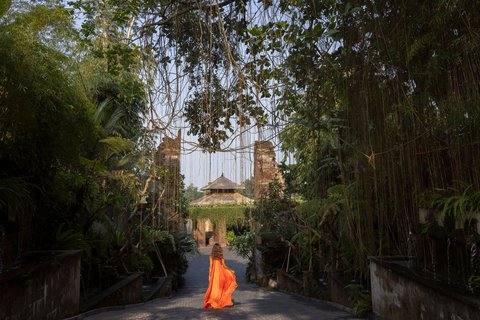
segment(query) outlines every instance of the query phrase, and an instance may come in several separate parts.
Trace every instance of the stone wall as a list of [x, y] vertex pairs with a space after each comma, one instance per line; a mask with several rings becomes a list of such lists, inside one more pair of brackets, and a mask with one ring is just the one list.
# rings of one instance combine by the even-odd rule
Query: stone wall
[[280, 290], [289, 291], [287, 292], [301, 293], [303, 290], [303, 283], [302, 281], [287, 273], [281, 269], [278, 269], [276, 273], [277, 275], [277, 288]]
[[196, 241], [199, 247], [204, 247], [207, 245], [206, 240], [206, 219], [198, 219], [196, 225], [196, 229], [194, 235]]
[[181, 130], [179, 130], [176, 138], [164, 137], [159, 146], [157, 154], [157, 163], [163, 168], [167, 169], [168, 171], [167, 175], [162, 180], [162, 186], [160, 208], [163, 216], [164, 222], [168, 227], [169, 232], [183, 231], [184, 227], [178, 208], [176, 206], [178, 199], [181, 199], [180, 189], [181, 185], [179, 180], [180, 174], [181, 135]]
[[328, 290], [329, 300], [336, 303], [344, 305], [349, 307], [353, 307], [352, 302], [350, 301], [347, 293], [345, 287], [349, 282], [345, 282], [344, 275], [340, 272], [329, 272], [328, 277]]
[[179, 130], [176, 138], [172, 138], [165, 136], [159, 146], [158, 153], [158, 164], [180, 170], [181, 138], [181, 130]]
[[215, 230], [215, 237], [214, 241], [223, 247], [227, 245], [227, 241], [226, 236], [227, 232], [227, 228], [225, 219], [220, 219], [222, 220], [218, 221], [217, 222]]
[[441, 319], [470, 320], [480, 320], [480, 299], [474, 296], [460, 293], [456, 290], [438, 282], [421, 277], [415, 274], [405, 266], [401, 265], [402, 260], [396, 260], [389, 258], [370, 258], [370, 266], [372, 301], [373, 310], [375, 314], [385, 319], [397, 320], [406, 319], [441, 320]]
[[21, 258], [17, 268], [0, 274], [0, 319], [7, 320], [62, 319], [79, 313], [80, 291], [80, 251], [55, 251], [53, 252], [33, 252]]
[[271, 141], [256, 141], [254, 148], [254, 198], [259, 199], [263, 196], [267, 195], [269, 184], [275, 180], [277, 180], [283, 187], [284, 183], [284, 179], [278, 167], [273, 145]]
[[198, 247], [202, 247], [211, 246], [215, 243], [219, 243], [223, 247], [227, 245], [227, 227], [225, 219], [220, 220], [214, 225], [210, 219], [206, 218], [196, 219], [196, 225], [195, 229], [193, 233], [194, 238], [197, 243]]
[[158, 280], [158, 282], [154, 287], [151, 293], [148, 297], [146, 297], [145, 301], [149, 300], [158, 299], [156, 298], [170, 297], [172, 293], [172, 278], [170, 277], [163, 277]]
[[142, 273], [133, 273], [118, 282], [109, 288], [108, 288], [88, 301], [82, 308], [83, 311], [105, 307], [121, 305], [128, 305], [142, 302], [143, 299], [142, 294], [142, 284], [143, 282]]

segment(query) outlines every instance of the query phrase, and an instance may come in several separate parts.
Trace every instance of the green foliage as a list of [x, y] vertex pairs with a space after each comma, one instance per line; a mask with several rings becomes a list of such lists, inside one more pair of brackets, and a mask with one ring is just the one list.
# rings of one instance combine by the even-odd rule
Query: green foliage
[[480, 287], [480, 276], [470, 276], [469, 280], [468, 281], [470, 288], [472, 288], [474, 290], [478, 290]]
[[293, 218], [294, 218], [293, 211], [295, 204], [290, 199], [281, 196], [281, 187], [277, 180], [269, 184], [269, 188], [266, 197], [261, 199], [254, 204], [256, 205], [247, 211], [247, 216], [249, 220], [251, 219], [260, 223], [266, 232], [274, 232], [280, 235], [286, 235], [291, 233], [293, 227], [291, 223]]
[[0, 18], [8, 11], [12, 3], [12, 1], [10, 0], [2, 0], [0, 3]]
[[[22, 250], [46, 248], [52, 243], [56, 227], [62, 223], [68, 224], [72, 223], [73, 217], [72, 210], [77, 204], [76, 194], [81, 184], [78, 180], [82, 170], [80, 157], [91, 151], [97, 138], [92, 116], [93, 106], [80, 85], [76, 74], [71, 71], [73, 61], [51, 46], [45, 37], [49, 34], [49, 39], [56, 39], [61, 35], [66, 36], [71, 22], [66, 11], [61, 8], [44, 6], [32, 7], [27, 6], [25, 11], [21, 12], [10, 10], [0, 26], [0, 119], [0, 176], [3, 181], [9, 181], [9, 186], [3, 194], [10, 197], [7, 204], [8, 210], [14, 209], [19, 215], [17, 223], [24, 224], [25, 230], [31, 230], [30, 222], [35, 226], [35, 232], [24, 236], [22, 242], [26, 247]], [[6, 212], [1, 208], [0, 213], [0, 221]], [[12, 195], [12, 190], [16, 197], [14, 206]], [[11, 217], [16, 213], [9, 212]]]
[[[153, 273], [158, 263], [153, 243], [159, 244], [161, 253], [167, 256], [169, 272], [178, 278], [185, 270], [187, 262], [185, 254], [192, 251], [194, 240], [173, 235], [147, 220], [137, 206], [141, 184], [151, 167], [141, 153], [142, 143], [150, 147], [153, 140], [144, 136], [145, 88], [140, 78], [140, 51], [125, 43], [116, 34], [106, 47], [95, 46], [103, 41], [99, 38], [90, 39], [94, 45], [77, 37], [72, 27], [72, 14], [60, 5], [52, 5], [48, 2], [43, 7], [30, 2], [10, 9], [0, 23], [0, 224], [7, 222], [7, 233], [17, 233], [18, 243], [8, 244], [23, 251], [34, 249], [83, 249], [82, 266], [82, 290], [108, 286], [124, 273], [137, 270]], [[9, 8], [10, 2], [4, 0], [0, 9], [1, 16]], [[13, 252], [6, 260], [12, 260], [17, 253]], [[11, 225], [22, 231], [10, 230]], [[35, 230], [28, 234], [22, 230]]]
[[238, 238], [237, 246], [241, 249], [241, 254], [249, 257], [253, 266], [253, 251], [255, 247], [262, 253], [263, 271], [266, 277], [275, 277], [276, 270], [282, 267], [288, 251], [288, 239], [291, 239], [296, 230], [294, 209], [295, 205], [290, 199], [282, 196], [281, 192], [281, 188], [277, 180], [270, 183], [266, 197], [259, 200], [246, 213], [247, 221], [254, 221], [258, 227], [255, 231], [257, 236], [261, 237], [262, 241], [261, 245], [256, 245], [254, 241], [255, 234], [250, 232]]
[[24, 179], [15, 177], [9, 178], [0, 178], [0, 212], [7, 212], [8, 217], [11, 221], [15, 220], [15, 214], [22, 214], [25, 210], [33, 208], [34, 204], [32, 199], [30, 190], [32, 186], [30, 186], [26, 183]]
[[235, 240], [236, 236], [234, 231], [230, 230], [231, 231], [227, 231], [226, 239], [228, 244], [229, 244], [233, 241]]
[[[188, 133], [199, 136], [199, 142], [202, 147], [207, 150], [214, 151], [219, 149], [222, 142], [228, 139], [226, 138], [234, 132], [229, 118], [233, 116], [236, 109], [232, 108], [223, 108], [227, 103], [226, 90], [222, 88], [220, 80], [215, 76], [211, 85], [206, 88], [204, 92], [197, 92], [186, 104], [184, 113], [186, 118], [191, 124]], [[208, 104], [204, 103], [208, 100]]]
[[153, 262], [151, 257], [146, 254], [142, 253], [137, 254], [139, 255], [130, 255], [128, 258], [127, 256], [126, 265], [128, 265], [130, 270], [134, 270], [139, 271], [144, 273], [145, 277], [148, 277], [152, 271], [153, 270], [155, 269], [155, 263]]
[[[435, 186], [446, 188], [455, 180], [461, 180], [477, 189], [479, 179], [477, 142], [480, 132], [474, 124], [479, 120], [478, 78], [470, 66], [478, 63], [479, 36], [471, 31], [471, 24], [480, 25], [479, 8], [469, 1], [427, 3], [408, 1], [363, 2], [359, 7], [347, 1], [308, 2], [269, 3], [264, 6], [279, 13], [266, 22], [255, 21], [248, 26], [245, 46], [255, 60], [255, 66], [246, 71], [257, 81], [263, 98], [269, 96], [276, 106], [271, 113], [287, 122], [280, 135], [282, 146], [296, 160], [294, 165], [285, 166], [287, 194], [299, 194], [305, 199], [319, 201], [299, 206], [295, 223], [299, 227], [289, 239], [299, 265], [305, 266], [305, 249], [312, 250], [318, 245], [323, 248], [312, 254], [333, 268], [354, 268], [368, 278], [368, 255], [405, 254], [407, 250], [406, 236], [414, 227], [418, 218], [418, 194]], [[461, 219], [468, 217], [470, 190], [463, 188], [435, 202], [444, 216], [449, 212]], [[338, 184], [342, 190], [329, 190]], [[275, 85], [283, 89], [274, 90]]]
[[244, 183], [245, 189], [239, 190], [239, 194], [240, 193], [245, 196], [252, 198], [254, 197], [254, 183], [253, 178], [248, 178], [250, 179], [246, 179]]
[[[288, 241], [292, 249], [292, 255], [295, 259], [291, 265], [296, 272], [307, 269], [319, 275], [328, 270], [348, 269], [356, 266], [363, 256], [363, 246], [359, 244], [352, 228], [358, 221], [358, 217], [350, 213], [349, 200], [351, 187], [343, 185], [334, 185], [327, 190], [327, 197], [319, 200], [310, 200], [297, 203], [295, 210], [297, 231]], [[317, 264], [314, 257], [320, 257], [321, 264]]]
[[135, 143], [131, 140], [119, 137], [108, 137], [98, 141], [102, 149], [102, 153], [108, 160], [112, 155], [121, 154], [131, 150], [135, 147]]
[[201, 198], [203, 196], [203, 192], [199, 191], [198, 188], [193, 186], [193, 184], [191, 184], [185, 188], [185, 195], [187, 203], [189, 203], [194, 200]]
[[372, 300], [371, 293], [368, 292], [364, 292], [361, 285], [355, 283], [351, 283], [345, 287], [349, 296], [349, 300], [353, 303], [353, 309], [356, 315], [361, 316], [366, 316], [372, 312]]
[[166, 231], [160, 230], [147, 225], [148, 226], [143, 226], [142, 231], [141, 229], [142, 234], [142, 238], [144, 243], [144, 249], [151, 252], [154, 252], [154, 244], [160, 243], [167, 248], [167, 251], [176, 251], [176, 245], [174, 236], [170, 233]]
[[66, 250], [75, 249], [82, 250], [85, 257], [90, 257], [92, 247], [90, 243], [85, 239], [85, 235], [81, 232], [77, 230], [69, 229], [65, 229], [65, 225], [60, 225], [55, 234], [52, 249], [61, 250]]
[[134, 65], [127, 69], [119, 73], [113, 73], [102, 68], [101, 65], [104, 60], [94, 56], [88, 56], [81, 65], [80, 71], [83, 77], [89, 79], [89, 83], [84, 83], [87, 92], [97, 105], [94, 117], [96, 124], [102, 128], [102, 132], [104, 136], [112, 136], [121, 137], [135, 141], [138, 140], [139, 133], [142, 129], [142, 118], [146, 112], [145, 107], [145, 91], [139, 78]]
[[228, 226], [244, 225], [245, 221], [245, 210], [248, 210], [248, 207], [241, 205], [220, 205], [216, 206], [189, 206], [189, 212], [188, 217], [193, 220], [200, 219], [210, 219], [214, 223], [224, 220]]
[[440, 211], [439, 219], [444, 220], [447, 215], [451, 214], [455, 220], [459, 221], [470, 220], [480, 211], [480, 191], [474, 190], [473, 185], [467, 185], [464, 183], [456, 183], [458, 184], [446, 189], [438, 189], [437, 191], [444, 196], [435, 198], [432, 202], [433, 207], [439, 209]]
[[247, 259], [251, 260], [253, 257], [255, 246], [255, 235], [252, 231], [248, 231], [241, 235], [235, 236], [228, 240], [229, 246], [240, 256]]
[[473, 185], [469, 185], [463, 182], [455, 181], [453, 185], [446, 188], [441, 188], [429, 189], [419, 195], [419, 201], [422, 207], [432, 209], [437, 213], [432, 218], [436, 221], [427, 221], [423, 226], [422, 233], [426, 234], [435, 229], [438, 223], [444, 226], [447, 232], [451, 234], [456, 229], [462, 229], [467, 225], [467, 234], [472, 235], [476, 234], [476, 229], [471, 227], [472, 221], [476, 220], [476, 216], [480, 210], [480, 191], [476, 190]]
[[[161, 241], [156, 242], [161, 253], [163, 261], [167, 270], [168, 275], [172, 277], [173, 284], [175, 289], [183, 284], [183, 275], [186, 271], [188, 266], [188, 254], [198, 254], [197, 244], [191, 235], [182, 233], [173, 234], [173, 243], [171, 238], [165, 238]], [[154, 252], [150, 252], [149, 256], [150, 256], [155, 265], [154, 269], [157, 273], [162, 274], [158, 257]]]
[[289, 166], [287, 173], [287, 187], [292, 190], [289, 192], [298, 192], [306, 198], [311, 199], [317, 198], [326, 192], [326, 189], [334, 184], [339, 182], [337, 178], [340, 172], [338, 157], [342, 151], [342, 147], [338, 139], [337, 132], [343, 125], [344, 120], [333, 117], [335, 115], [321, 115], [322, 110], [315, 110], [318, 116], [312, 115], [312, 110], [303, 104], [299, 104], [296, 113], [292, 116], [293, 120], [285, 129], [281, 134], [282, 142], [282, 148], [287, 151], [294, 152], [297, 160], [297, 164]]

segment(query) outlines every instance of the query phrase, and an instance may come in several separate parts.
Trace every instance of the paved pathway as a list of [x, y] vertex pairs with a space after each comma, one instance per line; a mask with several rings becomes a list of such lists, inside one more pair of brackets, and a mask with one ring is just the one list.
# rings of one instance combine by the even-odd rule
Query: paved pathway
[[186, 276], [186, 285], [170, 298], [157, 299], [153, 301], [119, 310], [101, 313], [87, 317], [88, 320], [117, 320], [122, 319], [131, 320], [178, 319], [233, 319], [237, 320], [250, 319], [269, 319], [276, 320], [297, 319], [301, 320], [312, 319], [318, 320], [329, 319], [356, 319], [353, 315], [329, 304], [310, 299], [287, 294], [281, 292], [264, 290], [246, 282], [245, 275], [246, 261], [226, 249], [224, 253], [226, 264], [236, 272], [237, 280], [239, 286], [233, 295], [235, 306], [217, 310], [203, 310], [203, 296], [208, 285], [209, 253], [210, 249], [200, 249], [200, 255], [192, 257]]

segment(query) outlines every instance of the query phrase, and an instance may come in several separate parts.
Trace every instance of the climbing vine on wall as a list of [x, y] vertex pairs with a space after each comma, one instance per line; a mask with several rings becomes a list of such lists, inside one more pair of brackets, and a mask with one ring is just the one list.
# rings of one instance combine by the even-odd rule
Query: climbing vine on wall
[[235, 205], [218, 205], [216, 206], [207, 206], [203, 207], [197, 206], [192, 206], [189, 208], [188, 217], [193, 220], [207, 218], [211, 220], [215, 224], [224, 218], [227, 226], [240, 225], [245, 223], [245, 216], [244, 212], [249, 207], [245, 206]]

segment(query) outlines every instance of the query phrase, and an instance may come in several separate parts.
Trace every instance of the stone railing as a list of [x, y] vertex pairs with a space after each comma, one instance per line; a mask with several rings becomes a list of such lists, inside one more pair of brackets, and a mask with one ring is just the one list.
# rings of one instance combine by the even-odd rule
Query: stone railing
[[134, 304], [142, 302], [142, 273], [133, 273], [120, 280], [112, 286], [93, 297], [82, 306], [82, 311], [113, 306]]
[[422, 319], [426, 320], [449, 319], [461, 319], [480, 320], [480, 299], [472, 294], [464, 293], [447, 285], [423, 276], [408, 267], [408, 257], [370, 257], [370, 266], [372, 301], [372, 305], [374, 313], [384, 319]]
[[80, 291], [80, 251], [45, 251], [43, 252], [32, 252], [20, 258], [14, 266], [0, 274], [0, 319], [7, 320], [62, 319], [79, 313]]

